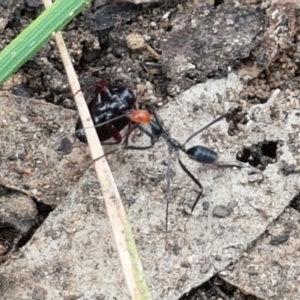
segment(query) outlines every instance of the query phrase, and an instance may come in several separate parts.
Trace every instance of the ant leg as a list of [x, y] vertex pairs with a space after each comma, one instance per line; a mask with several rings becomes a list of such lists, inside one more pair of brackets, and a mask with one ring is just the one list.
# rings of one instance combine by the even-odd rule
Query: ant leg
[[72, 96], [74, 97], [80, 92], [84, 93], [83, 94], [87, 91], [90, 90], [90, 89], [95, 87], [95, 84], [91, 85], [82, 89], [80, 89]]
[[164, 122], [163, 121], [155, 111], [152, 112], [154, 113], [152, 113], [154, 117], [156, 122], [159, 126], [163, 128], [163, 124]]
[[264, 175], [262, 171], [254, 167], [249, 164], [246, 167], [245, 163], [241, 163], [237, 161], [230, 162], [222, 161], [217, 161], [217, 162], [213, 164], [218, 167], [236, 167], [241, 169], [247, 167], [251, 169], [254, 174], [260, 174], [262, 176], [261, 180], [264, 180]]
[[203, 187], [200, 182], [186, 167], [182, 162], [180, 158], [178, 158], [179, 164], [182, 169], [192, 180], [200, 189], [199, 193], [197, 197], [192, 206], [190, 215], [188, 217], [186, 222], [185, 223], [185, 231], [186, 229], [186, 225], [190, 218], [195, 208], [199, 201], [199, 200], [203, 193]]
[[[151, 140], [151, 144], [150, 146], [142, 147], [130, 146], [126, 145], [122, 148], [124, 149], [139, 150], [145, 150], [149, 149], [153, 147], [157, 141], [158, 140], [157, 137], [147, 130], [140, 125], [136, 126], [143, 132], [149, 136], [150, 136]], [[117, 148], [114, 149], [93, 160], [92, 159], [92, 163], [118, 150]], [[135, 124], [133, 125], [135, 126]], [[137, 127], [133, 127], [135, 128]]]
[[111, 124], [106, 124], [105, 126], [111, 137], [113, 137], [116, 143], [116, 144], [120, 144], [122, 140], [122, 138], [118, 130]]
[[169, 154], [168, 159], [168, 164], [166, 176], [167, 176], [167, 202], [166, 206], [165, 225], [165, 249], [167, 252], [168, 248], [168, 231], [169, 211], [169, 207], [171, 200], [171, 157]]
[[108, 156], [108, 155], [113, 153], [117, 151], [119, 149], [116, 148], [114, 149], [109, 151], [105, 153], [101, 156], [94, 159], [92, 161], [90, 165], [88, 166], [92, 165], [92, 163], [93, 163], [102, 158]]
[[153, 133], [149, 131], [145, 128], [143, 126], [139, 125], [138, 127], [140, 130], [151, 138], [155, 137], [154, 136]]
[[124, 139], [123, 143], [121, 144], [126, 147], [127, 145], [128, 147], [128, 141], [129, 137], [133, 131], [134, 130], [137, 128], [138, 128], [139, 124], [137, 123], [130, 122], [128, 126], [129, 127], [127, 131], [126, 132], [123, 137]]
[[147, 150], [153, 148], [154, 145], [150, 145], [150, 146], [141, 147], [137, 146], [125, 146], [124, 149], [131, 150]]
[[115, 141], [116, 142], [101, 142], [101, 145], [109, 146], [114, 145], [120, 144], [119, 143]]
[[136, 146], [124, 146], [124, 149], [137, 150], [147, 150], [153, 148], [158, 139], [156, 136], [142, 126], [140, 125], [138, 125], [138, 128], [144, 133], [150, 137], [151, 141], [151, 145], [142, 147]]
[[[125, 147], [124, 145], [123, 149], [140, 150], [145, 150], [149, 149], [153, 147], [156, 141], [154, 143], [149, 146], [143, 147], [127, 146], [125, 143]], [[117, 148], [114, 149], [109, 151], [103, 154], [103, 155], [92, 160], [92, 163], [103, 157], [115, 152], [116, 151], [119, 149]], [[118, 144], [120, 143], [116, 141], [115, 143], [102, 143], [102, 145], [109, 145]], [[134, 124], [133, 129], [134, 129], [141, 126], [138, 123], [137, 125], [139, 126], [134, 126], [137, 124]], [[146, 131], [146, 129], [142, 127], [139, 129], [142, 129]], [[147, 132], [148, 135], [149, 133], [151, 137], [152, 137], [151, 133]], [[126, 141], [126, 139], [123, 143], [123, 146]], [[128, 133], [127, 131], [127, 135], [128, 137]], [[131, 133], [130, 131], [129, 134]]]

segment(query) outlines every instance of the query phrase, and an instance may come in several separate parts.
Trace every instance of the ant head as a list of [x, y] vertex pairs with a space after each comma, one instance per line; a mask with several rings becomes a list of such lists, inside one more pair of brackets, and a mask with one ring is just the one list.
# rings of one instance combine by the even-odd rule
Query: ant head
[[144, 124], [148, 124], [151, 120], [151, 116], [149, 112], [145, 110], [144, 110], [136, 109], [138, 110], [133, 110], [129, 116], [130, 120], [137, 123]]
[[102, 80], [98, 82], [95, 87], [95, 93], [99, 93], [108, 91], [109, 84], [106, 81]]

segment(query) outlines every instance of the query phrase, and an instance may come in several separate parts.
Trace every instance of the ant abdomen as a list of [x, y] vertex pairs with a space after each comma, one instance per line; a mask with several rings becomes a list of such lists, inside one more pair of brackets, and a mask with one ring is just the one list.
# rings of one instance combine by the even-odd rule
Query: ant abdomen
[[216, 152], [210, 148], [203, 146], [195, 146], [186, 150], [186, 154], [192, 159], [200, 163], [207, 164], [211, 164], [216, 162], [218, 158], [218, 156], [217, 152]]
[[[132, 91], [126, 87], [121, 85], [112, 86], [104, 81], [100, 81], [94, 88], [94, 94], [92, 100], [87, 104], [94, 124], [99, 125], [104, 122], [111, 120], [111, 122], [103, 127], [97, 127], [96, 130], [100, 141], [103, 142], [113, 137], [117, 143], [121, 143], [121, 135], [118, 133], [125, 128], [130, 123], [130, 119], [126, 116], [122, 117], [121, 116], [128, 110], [135, 108], [136, 99]], [[83, 142], [87, 142], [85, 133], [80, 119], [79, 117], [75, 129], [77, 138]], [[120, 117], [119, 119], [112, 121], [115, 117]]]

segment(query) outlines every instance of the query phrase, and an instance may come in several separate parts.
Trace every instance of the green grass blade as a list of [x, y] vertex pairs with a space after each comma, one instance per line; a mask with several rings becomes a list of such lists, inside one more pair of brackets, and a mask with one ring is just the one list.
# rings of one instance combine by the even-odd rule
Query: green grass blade
[[52, 34], [60, 30], [74, 18], [77, 14], [81, 12], [84, 8], [92, 0], [57, 0], [35, 20], [20, 34], [7, 46], [0, 52], [0, 84], [4, 82], [29, 59], [51, 38]]

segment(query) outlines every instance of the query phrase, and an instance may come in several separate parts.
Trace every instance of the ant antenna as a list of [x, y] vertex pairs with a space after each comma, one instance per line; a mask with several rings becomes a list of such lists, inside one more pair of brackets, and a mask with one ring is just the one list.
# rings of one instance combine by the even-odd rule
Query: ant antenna
[[224, 118], [228, 116], [228, 113], [226, 113], [218, 117], [200, 129], [192, 134], [192, 136], [191, 134], [185, 142], [184, 142], [183, 146], [184, 146], [194, 137], [211, 126], [219, 121]]
[[168, 160], [167, 173], [166, 172], [167, 180], [167, 199], [166, 208], [165, 213], [166, 211], [165, 220], [165, 249], [168, 250], [168, 230], [169, 212], [169, 205], [171, 201], [171, 157], [169, 152]]

